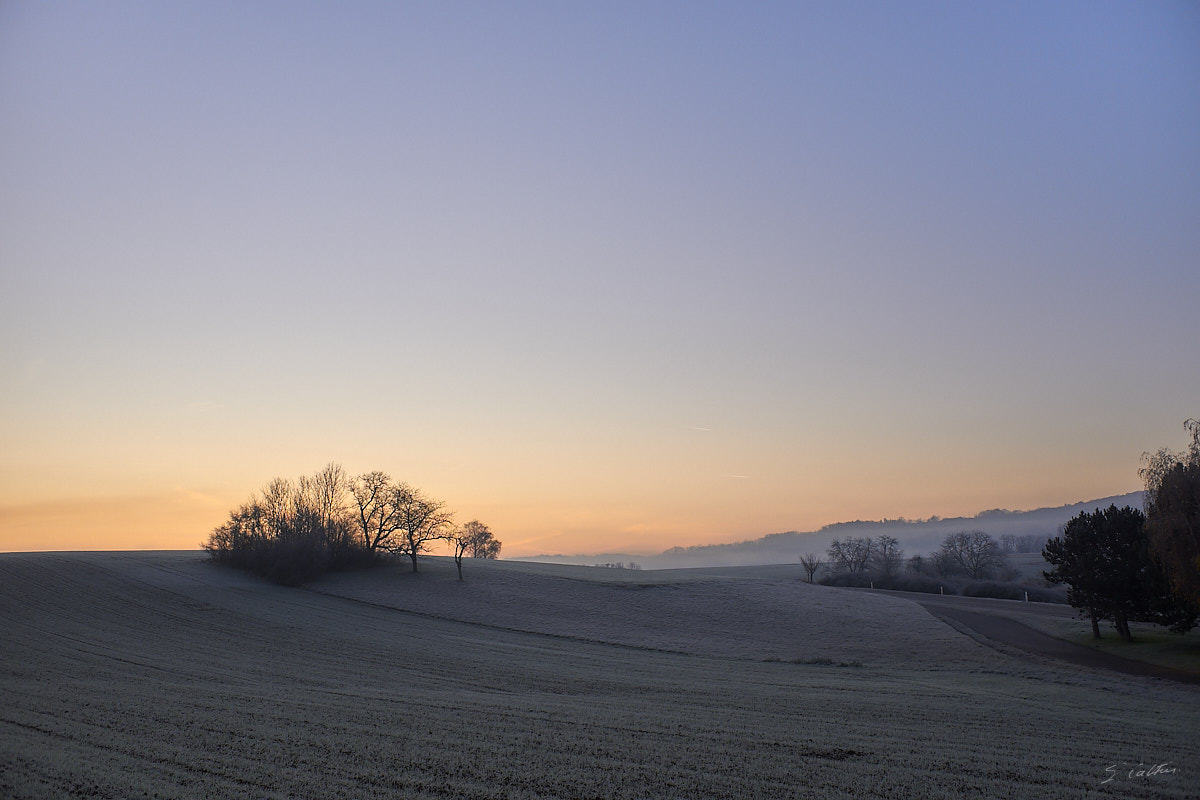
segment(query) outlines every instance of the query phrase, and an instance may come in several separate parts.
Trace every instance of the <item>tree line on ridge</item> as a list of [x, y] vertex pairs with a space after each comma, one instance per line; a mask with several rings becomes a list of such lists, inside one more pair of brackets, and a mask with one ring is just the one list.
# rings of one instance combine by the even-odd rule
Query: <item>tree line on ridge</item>
[[[1065, 601], [1081, 611], [1091, 622], [1093, 636], [1100, 639], [1100, 621], [1111, 621], [1121, 640], [1133, 640], [1129, 622], [1146, 622], [1162, 625], [1179, 634], [1191, 630], [1200, 618], [1200, 420], [1188, 419], [1184, 424], [1192, 439], [1187, 449], [1178, 453], [1168, 448], [1144, 454], [1139, 475], [1145, 484], [1144, 511], [1127, 506], [1081, 512], [1060, 528], [1057, 536], [1040, 538], [1042, 557], [1052, 568], [1041, 573], [1046, 586], [1066, 586]], [[963, 594], [1014, 599], [1055, 599], [1045, 588], [1013, 583], [1019, 573], [1007, 565], [1008, 553], [1038, 550], [1029, 537], [1002, 537], [999, 541], [983, 531], [965, 531], [947, 535], [938, 549], [928, 556], [915, 555], [907, 559], [894, 536], [848, 537], [831, 541], [825, 561], [810, 552], [799, 559], [810, 583], [823, 565], [831, 571], [821, 582], [836, 585], [870, 586], [929, 592], [961, 590]], [[976, 582], [963, 587], [950, 582], [956, 575]]]

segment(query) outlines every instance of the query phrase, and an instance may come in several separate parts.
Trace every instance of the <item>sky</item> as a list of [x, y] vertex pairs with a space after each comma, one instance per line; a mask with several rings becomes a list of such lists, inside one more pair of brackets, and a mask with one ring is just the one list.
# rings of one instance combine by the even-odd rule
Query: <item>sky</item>
[[858, 519], [971, 515], [988, 508], [1036, 509], [1138, 490], [1141, 453], [1186, 444], [1182, 421], [1200, 414], [1200, 5], [1189, 2], [428, 2], [15, 2], [0, 3], [0, 550], [196, 548], [231, 509], [273, 478], [311, 474], [332, 460], [355, 474], [380, 469], [490, 526], [510, 557], [548, 553], [652, 552]]

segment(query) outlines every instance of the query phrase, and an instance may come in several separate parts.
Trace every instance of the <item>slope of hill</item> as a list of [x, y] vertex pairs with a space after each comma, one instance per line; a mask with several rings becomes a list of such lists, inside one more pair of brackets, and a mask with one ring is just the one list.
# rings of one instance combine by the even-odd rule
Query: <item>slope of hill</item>
[[[186, 553], [1, 554], [0, 569], [0, 797], [341, 798], [637, 798], [818, 796], [835, 800], [1048, 797], [1078, 800], [1102, 795], [1173, 798], [1195, 797], [1194, 733], [1200, 726], [1196, 687], [1045, 662], [980, 646], [901, 599], [801, 584], [778, 567], [653, 574], [523, 563], [473, 563], [460, 584], [450, 562], [430, 559], [415, 576], [400, 568], [331, 576], [306, 590], [279, 587]], [[1151, 777], [1130, 777], [1129, 768], [1150, 760], [1164, 767]]]
[[803, 582], [795, 565], [755, 567], [637, 571], [510, 561], [474, 560], [465, 565], [468, 580], [458, 583], [451, 560], [431, 556], [416, 575], [386, 569], [363, 573], [330, 574], [311, 586], [313, 590], [375, 605], [508, 630], [516, 629], [549, 635], [713, 657], [794, 660], [828, 659], [876, 664], [895, 659], [915, 668], [978, 667], [991, 656], [918, 608], [876, 595], [833, 591]]
[[632, 561], [645, 568], [658, 569], [681, 567], [765, 565], [797, 562], [801, 555], [808, 552], [822, 554], [833, 539], [851, 536], [894, 536], [909, 555], [932, 552], [947, 534], [967, 530], [981, 530], [998, 538], [1006, 534], [1017, 536], [1033, 535], [1049, 537], [1055, 535], [1060, 526], [1081, 512], [1111, 505], [1141, 507], [1143, 495], [1141, 491], [1061, 506], [1027, 511], [988, 510], [971, 517], [940, 518], [912, 521], [907, 520], [855, 521], [830, 524], [815, 532], [802, 533], [793, 531], [769, 534], [760, 538], [735, 543], [672, 548], [660, 554], [648, 556], [610, 553], [594, 555], [558, 556], [538, 556], [527, 560], [569, 564], [626, 563]]

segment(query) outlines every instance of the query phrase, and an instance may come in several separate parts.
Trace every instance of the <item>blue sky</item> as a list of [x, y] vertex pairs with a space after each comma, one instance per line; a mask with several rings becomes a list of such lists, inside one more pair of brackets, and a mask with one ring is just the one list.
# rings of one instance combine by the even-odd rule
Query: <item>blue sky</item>
[[350, 3], [9, 3], [0, 8], [0, 121], [0, 548], [29, 549], [58, 527], [79, 546], [191, 547], [261, 483], [340, 461], [352, 472], [382, 469], [423, 487], [511, 542], [510, 553], [672, 547], [839, 521], [1056, 505], [1136, 489], [1140, 452], [1183, 443], [1182, 420], [1200, 414], [1200, 370], [1193, 364], [1200, 293], [1200, 7], [1189, 3], [920, 3]]

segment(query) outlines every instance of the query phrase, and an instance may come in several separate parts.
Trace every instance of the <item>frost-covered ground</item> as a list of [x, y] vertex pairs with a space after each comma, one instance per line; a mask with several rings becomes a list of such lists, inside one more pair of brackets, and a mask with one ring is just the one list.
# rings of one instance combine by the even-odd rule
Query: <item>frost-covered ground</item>
[[728, 798], [1195, 797], [1200, 794], [1200, 689], [1050, 664], [982, 647], [902, 599], [802, 585], [790, 569], [633, 572], [500, 562], [469, 562], [461, 585], [448, 561], [429, 561], [417, 577], [396, 569], [329, 577], [309, 590], [283, 589], [210, 565], [193, 553], [0, 554], [0, 797], [229, 797]]
[[640, 571], [520, 562], [467, 561], [461, 584], [449, 559], [432, 559], [415, 575], [401, 569], [362, 574], [331, 575], [312, 587], [319, 591], [399, 609], [499, 627], [687, 653], [753, 660], [806, 660], [829, 659], [891, 666], [981, 668], [992, 662], [991, 654], [915, 605], [872, 594], [837, 591], [803, 582], [799, 566], [720, 568]]

